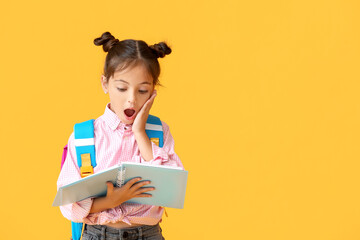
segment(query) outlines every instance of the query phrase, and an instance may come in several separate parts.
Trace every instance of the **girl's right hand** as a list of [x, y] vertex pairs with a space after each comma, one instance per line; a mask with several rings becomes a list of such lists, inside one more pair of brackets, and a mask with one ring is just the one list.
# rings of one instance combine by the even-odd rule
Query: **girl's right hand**
[[152, 195], [148, 193], [144, 193], [150, 191], [151, 191], [155, 189], [154, 187], [142, 187], [148, 184], [150, 184], [150, 181], [145, 181], [137, 182], [141, 180], [141, 178], [135, 178], [130, 180], [127, 183], [121, 187], [114, 187], [113, 183], [111, 182], [107, 182], [107, 191], [106, 198], [109, 203], [111, 207], [111, 208], [116, 207], [125, 202], [133, 198], [140, 197], [151, 197]]

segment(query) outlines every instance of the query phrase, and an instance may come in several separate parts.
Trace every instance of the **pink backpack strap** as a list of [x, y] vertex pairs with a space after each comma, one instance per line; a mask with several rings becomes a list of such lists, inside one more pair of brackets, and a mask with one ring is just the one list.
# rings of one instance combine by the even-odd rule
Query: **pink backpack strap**
[[64, 163], [67, 155], [67, 151], [68, 149], [67, 145], [66, 145], [63, 150], [63, 152], [61, 164], [61, 170], [62, 168]]

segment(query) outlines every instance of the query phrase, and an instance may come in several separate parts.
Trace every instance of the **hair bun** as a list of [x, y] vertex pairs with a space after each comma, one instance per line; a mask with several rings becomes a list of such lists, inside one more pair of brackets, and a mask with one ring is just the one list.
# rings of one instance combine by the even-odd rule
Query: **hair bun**
[[113, 47], [113, 45], [119, 42], [119, 40], [114, 37], [110, 32], [105, 32], [100, 36], [102, 37], [96, 38], [94, 40], [94, 44], [97, 46], [103, 45], [103, 49], [106, 53], [107, 52]]
[[170, 54], [172, 51], [170, 47], [164, 42], [160, 42], [160, 43], [149, 46], [150, 50], [151, 48], [153, 52], [157, 57], [158, 58], [162, 58], [166, 55]]

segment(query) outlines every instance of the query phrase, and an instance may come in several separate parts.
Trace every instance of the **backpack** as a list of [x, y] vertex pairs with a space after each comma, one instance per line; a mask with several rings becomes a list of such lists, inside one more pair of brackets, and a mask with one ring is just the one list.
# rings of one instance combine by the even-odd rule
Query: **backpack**
[[[90, 119], [90, 120], [75, 124], [74, 129], [75, 147], [76, 151], [77, 163], [80, 169], [81, 175], [82, 178], [93, 174], [93, 169], [96, 165], [96, 160], [94, 138], [94, 119]], [[150, 140], [160, 147], [163, 147], [163, 131], [162, 124], [159, 118], [153, 115], [149, 115], [145, 127], [145, 131], [148, 136]], [[76, 222], [71, 222], [72, 236], [71, 240], [80, 240], [85, 226], [85, 224]], [[67, 144], [63, 150], [61, 165], [61, 170], [64, 164], [67, 154], [68, 148]]]

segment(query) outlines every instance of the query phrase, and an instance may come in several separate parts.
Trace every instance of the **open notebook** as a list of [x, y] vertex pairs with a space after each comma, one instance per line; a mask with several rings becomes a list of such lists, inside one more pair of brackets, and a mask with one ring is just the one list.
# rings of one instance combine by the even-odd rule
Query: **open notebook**
[[183, 208], [187, 181], [188, 171], [175, 167], [124, 162], [124, 163], [86, 177], [67, 185], [60, 187], [55, 198], [52, 206], [59, 206], [83, 200], [90, 197], [96, 197], [105, 196], [107, 189], [106, 182], [111, 181], [116, 186], [120, 187], [131, 179], [138, 177], [142, 177], [142, 181], [149, 180], [152, 182], [144, 187], [155, 187], [155, 190], [149, 192], [153, 196], [148, 198], [133, 198], [127, 201], [127, 202], [175, 208]]

